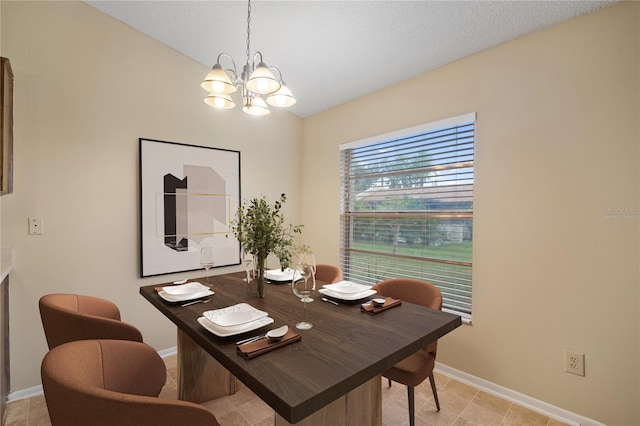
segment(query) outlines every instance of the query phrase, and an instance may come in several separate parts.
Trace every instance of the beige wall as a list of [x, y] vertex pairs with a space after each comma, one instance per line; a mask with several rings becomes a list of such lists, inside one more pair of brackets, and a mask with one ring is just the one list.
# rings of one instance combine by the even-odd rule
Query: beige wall
[[[146, 341], [159, 350], [175, 347], [175, 327], [138, 295], [139, 287], [185, 276], [202, 276], [194, 273], [139, 279], [138, 137], [241, 150], [243, 197], [265, 195], [272, 200], [281, 193], [298, 194], [297, 171], [290, 167], [300, 155], [301, 120], [287, 112], [276, 111], [267, 119], [256, 119], [239, 111], [215, 111], [202, 102], [205, 92], [198, 86], [208, 69], [80, 2], [2, 2], [2, 52], [11, 59], [15, 77], [15, 193], [2, 197], [2, 244], [15, 248], [15, 265], [11, 277], [11, 387], [13, 392], [40, 384], [39, 364], [47, 349], [37, 307], [38, 298], [48, 292], [78, 292], [108, 298], [120, 305], [123, 319], [140, 327]], [[27, 236], [28, 216], [44, 217], [44, 236]], [[287, 216], [296, 221], [298, 213], [293, 204], [286, 204]], [[270, 167], [274, 164], [285, 164], [289, 167]]]
[[[473, 291], [473, 325], [462, 327], [440, 341], [439, 362], [573, 412], [609, 424], [639, 424], [640, 378], [639, 257], [639, 218], [607, 218], [606, 209], [639, 208], [639, 3], [623, 3], [481, 53], [304, 120], [303, 220], [318, 258], [329, 262], [338, 259], [339, 144], [464, 113], [477, 111]], [[586, 353], [586, 377], [563, 373], [563, 352], [565, 348]]]

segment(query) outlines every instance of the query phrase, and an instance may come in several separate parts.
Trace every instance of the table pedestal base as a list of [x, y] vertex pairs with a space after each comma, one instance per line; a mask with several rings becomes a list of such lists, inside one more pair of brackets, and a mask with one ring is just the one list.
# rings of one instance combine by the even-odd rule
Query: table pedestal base
[[[241, 382], [188, 336], [178, 329], [177, 347], [178, 399], [200, 403], [236, 393], [243, 386]], [[377, 376], [295, 424], [301, 426], [351, 425], [356, 426], [362, 425], [382, 426], [381, 376]], [[275, 412], [275, 426], [287, 426], [292, 425]]]
[[[350, 392], [297, 423], [294, 425], [303, 426], [349, 425], [356, 426], [364, 425], [381, 426], [382, 422], [382, 407], [381, 376], [377, 376]], [[275, 426], [285, 426], [292, 425], [277, 413], [275, 415]]]
[[236, 393], [240, 388], [241, 383], [224, 367], [205, 351], [187, 335], [178, 328], [177, 349], [178, 399], [199, 403]]

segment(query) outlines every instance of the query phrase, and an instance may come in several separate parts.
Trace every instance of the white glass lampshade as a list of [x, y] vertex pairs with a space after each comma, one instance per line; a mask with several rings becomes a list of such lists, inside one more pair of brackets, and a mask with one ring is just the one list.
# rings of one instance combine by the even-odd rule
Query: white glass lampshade
[[231, 109], [235, 107], [235, 104], [230, 96], [227, 94], [210, 93], [204, 100], [205, 103], [215, 108], [220, 109]]
[[229, 94], [234, 92], [238, 89], [233, 83], [227, 74], [222, 68], [220, 64], [216, 64], [201, 83], [201, 87], [211, 93], [224, 94]]
[[270, 114], [270, 111], [262, 98], [258, 96], [252, 96], [244, 98], [246, 103], [244, 104], [243, 111], [248, 114], [257, 116]]
[[271, 94], [279, 90], [281, 86], [280, 82], [277, 80], [264, 62], [260, 62], [256, 68], [251, 74], [246, 84], [246, 88], [251, 92], [266, 95]]
[[285, 84], [286, 83], [282, 82], [281, 87], [278, 91], [268, 96], [267, 101], [270, 105], [278, 107], [288, 107], [294, 105], [296, 101], [291, 92]]

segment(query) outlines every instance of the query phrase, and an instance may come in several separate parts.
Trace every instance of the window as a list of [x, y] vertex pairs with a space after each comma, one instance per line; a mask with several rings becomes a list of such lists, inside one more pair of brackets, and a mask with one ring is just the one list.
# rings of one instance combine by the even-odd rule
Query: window
[[346, 279], [357, 283], [372, 284], [388, 278], [403, 277], [425, 280], [437, 285], [443, 293], [443, 308], [470, 319], [472, 310], [471, 297], [472, 241], [473, 231], [474, 141], [475, 112], [461, 116], [393, 133], [341, 145], [341, 182], [342, 188], [340, 262]]

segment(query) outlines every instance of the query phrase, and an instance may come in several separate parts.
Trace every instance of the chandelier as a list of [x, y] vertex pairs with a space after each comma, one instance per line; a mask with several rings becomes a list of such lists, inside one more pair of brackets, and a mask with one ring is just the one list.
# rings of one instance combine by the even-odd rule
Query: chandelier
[[[235, 107], [235, 103], [230, 95], [240, 89], [243, 106], [242, 110], [246, 113], [253, 115], [265, 115], [270, 113], [267, 103], [276, 107], [288, 107], [294, 105], [296, 101], [291, 92], [286, 86], [282, 78], [282, 74], [278, 68], [266, 65], [263, 60], [261, 52], [257, 51], [250, 63], [250, 34], [251, 0], [248, 0], [246, 55], [246, 62], [240, 75], [238, 75], [235, 61], [228, 53], [219, 53], [215, 64], [200, 85], [204, 89], [209, 92], [204, 102], [212, 107], [220, 109], [231, 109]], [[223, 58], [230, 60], [233, 67], [225, 69], [220, 63]], [[278, 73], [278, 79], [274, 75], [272, 70]]]

